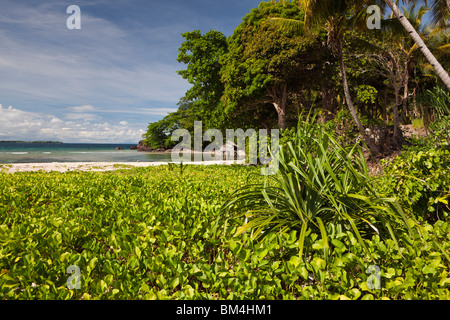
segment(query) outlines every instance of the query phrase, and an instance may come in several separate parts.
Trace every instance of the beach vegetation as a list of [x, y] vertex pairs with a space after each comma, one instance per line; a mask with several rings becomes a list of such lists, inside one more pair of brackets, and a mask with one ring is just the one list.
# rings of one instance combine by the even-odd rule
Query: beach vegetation
[[[345, 224], [331, 232], [331, 227], [339, 225], [322, 218], [328, 235], [324, 237], [317, 217], [306, 228], [274, 229], [266, 231], [263, 238], [254, 240], [252, 228], [242, 233], [245, 217], [237, 217], [232, 220], [223, 219], [220, 210], [232, 196], [235, 189], [264, 182], [265, 177], [259, 174], [258, 168], [238, 165], [228, 166], [190, 166], [184, 166], [182, 176], [178, 169], [162, 166], [96, 173], [88, 172], [23, 172], [12, 174], [0, 173], [0, 299], [126, 299], [334, 299], [449, 299], [448, 256], [450, 227], [442, 213], [437, 220], [421, 222], [421, 236], [398, 241], [381, 231], [382, 227], [371, 220], [366, 223], [354, 216], [362, 241], [352, 227]], [[379, 228], [380, 234], [373, 231], [371, 237], [363, 236], [369, 223]], [[70, 266], [79, 267], [79, 278], [67, 271]], [[68, 286], [68, 279], [79, 279], [80, 287]], [[402, 218], [392, 216], [397, 227], [403, 225]], [[405, 205], [406, 214], [414, 213]], [[383, 208], [379, 214], [387, 214]]]
[[265, 181], [255, 185], [249, 184], [237, 191], [225, 207], [226, 212], [243, 217], [248, 221], [236, 234], [241, 234], [251, 228], [254, 239], [263, 236], [273, 230], [297, 230], [300, 236], [299, 243], [300, 258], [303, 259], [302, 254], [305, 248], [306, 235], [316, 232], [323, 243], [325, 261], [327, 262], [331, 235], [342, 232], [351, 232], [364, 248], [365, 246], [363, 238], [370, 238], [377, 234], [383, 239], [390, 238], [396, 243], [403, 234], [412, 235], [411, 224], [395, 197], [386, 197], [377, 191], [368, 172], [366, 161], [359, 145], [350, 145], [343, 147], [335, 140], [333, 132], [326, 131], [324, 126], [315, 121], [316, 116], [313, 116], [299, 122], [296, 134], [293, 139], [280, 147], [279, 154], [279, 168], [276, 174], [269, 177], [269, 181]]
[[[205, 129], [262, 129], [277, 128], [282, 130], [296, 128], [300, 113], [312, 110], [319, 112], [321, 122], [336, 121], [344, 110], [350, 117], [337, 124], [364, 141], [372, 156], [377, 157], [400, 150], [405, 143], [402, 126], [411, 124], [412, 119], [424, 119], [424, 127], [428, 130], [430, 124], [443, 117], [438, 112], [438, 102], [431, 102], [431, 108], [422, 100], [429, 90], [435, 93], [436, 87], [447, 92], [441, 70], [437, 76], [438, 63], [429, 63], [436, 57], [445, 69], [449, 68], [448, 28], [443, 27], [446, 15], [438, 14], [440, 6], [426, 3], [420, 6], [414, 1], [388, 16], [387, 6], [398, 7], [390, 1], [377, 2], [381, 14], [380, 29], [367, 28], [366, 21], [369, 16], [365, 2], [345, 1], [264, 1], [246, 15], [230, 36], [214, 30], [203, 33], [199, 30], [183, 33], [185, 40], [180, 47], [178, 61], [187, 67], [178, 73], [193, 85], [180, 100], [179, 109], [158, 122], [150, 123], [144, 138], [151, 147], [171, 147], [170, 135], [175, 129], [182, 128], [192, 131], [194, 121], [203, 121]], [[434, 22], [424, 18], [429, 11], [433, 14]], [[397, 16], [400, 12], [405, 18], [401, 24]], [[411, 27], [417, 35], [412, 36]], [[441, 126], [446, 121], [437, 121]], [[419, 38], [422, 44], [416, 44]]]
[[[178, 110], [149, 125], [143, 143], [152, 148], [172, 148], [177, 143], [170, 138], [177, 129], [184, 129], [194, 137], [194, 123], [201, 122], [203, 130], [216, 129], [226, 138], [226, 130], [271, 130], [267, 144], [272, 157], [277, 150], [276, 162], [250, 165], [198, 165], [175, 163], [160, 166], [138, 167], [116, 164], [110, 170], [97, 166], [60, 173], [46, 171], [6, 173], [13, 165], [0, 164], [0, 299], [57, 300], [219, 300], [317, 300], [429, 300], [450, 300], [450, 146], [450, 97], [447, 71], [450, 67], [450, 47], [444, 1], [417, 7], [414, 0], [400, 10], [394, 1], [378, 1], [379, 8], [391, 7], [394, 13], [388, 17], [382, 9], [380, 30], [366, 27], [366, 1], [273, 1], [263, 2], [246, 15], [229, 37], [217, 30], [184, 32], [177, 60], [186, 67], [178, 72], [191, 86], [180, 100]], [[426, 136], [404, 134], [408, 128], [425, 130]], [[262, 170], [276, 163], [278, 169], [271, 175], [261, 175]], [[247, 161], [256, 153], [245, 146]], [[433, 14], [431, 24], [423, 16], [430, 10]]]

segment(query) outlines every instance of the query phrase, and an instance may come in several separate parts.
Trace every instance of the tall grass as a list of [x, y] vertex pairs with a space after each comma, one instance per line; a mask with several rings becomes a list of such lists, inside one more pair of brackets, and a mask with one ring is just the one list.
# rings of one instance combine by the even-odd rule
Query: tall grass
[[426, 94], [426, 98], [427, 98], [429, 102], [436, 111], [438, 116], [442, 117], [446, 116], [450, 116], [450, 92], [440, 87], [435, 87], [431, 90], [427, 90]]
[[351, 231], [366, 250], [364, 239], [375, 234], [391, 237], [397, 243], [398, 235], [410, 229], [408, 220], [395, 199], [380, 197], [372, 185], [365, 160], [360, 147], [356, 144], [348, 147], [341, 147], [331, 132], [326, 132], [321, 125], [316, 122], [316, 116], [309, 116], [306, 121], [299, 121], [295, 137], [289, 142], [280, 145], [279, 156], [279, 169], [276, 175], [268, 177], [263, 183], [248, 185], [236, 191], [233, 196], [223, 207], [223, 211], [234, 217], [246, 218], [246, 223], [239, 228], [236, 235], [249, 231], [254, 238], [263, 237], [272, 231], [284, 231], [288, 229], [299, 229], [299, 254], [302, 258], [307, 249], [305, 240], [312, 232], [320, 235], [322, 239], [325, 259], [327, 259], [330, 248], [330, 238], [339, 233], [347, 231]]
[[425, 96], [425, 100], [427, 105], [431, 106], [431, 109], [435, 115], [433, 122], [428, 125], [434, 137], [438, 140], [437, 144], [443, 146], [450, 146], [450, 92], [442, 87], [436, 86], [431, 90], [427, 90]]

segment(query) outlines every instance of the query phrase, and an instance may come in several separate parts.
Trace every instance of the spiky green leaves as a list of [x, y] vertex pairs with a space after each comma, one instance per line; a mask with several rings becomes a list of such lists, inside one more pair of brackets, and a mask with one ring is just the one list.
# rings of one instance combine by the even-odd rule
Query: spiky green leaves
[[340, 146], [331, 133], [325, 131], [313, 118], [299, 122], [296, 135], [293, 140], [280, 147], [279, 156], [279, 172], [264, 183], [245, 187], [237, 191], [233, 198], [223, 209], [236, 213], [237, 217], [244, 215], [249, 221], [238, 231], [238, 235], [251, 229], [255, 239], [276, 230], [298, 229], [300, 233], [299, 254], [304, 254], [309, 248], [304, 248], [305, 238], [308, 231], [322, 235], [324, 259], [327, 260], [332, 234], [339, 230], [349, 230], [365, 249], [365, 240], [376, 234], [383, 237], [389, 236], [397, 243], [397, 237], [405, 231], [411, 232], [406, 216], [393, 198], [386, 198], [378, 194], [372, 184], [361, 149], [356, 145], [344, 148]]

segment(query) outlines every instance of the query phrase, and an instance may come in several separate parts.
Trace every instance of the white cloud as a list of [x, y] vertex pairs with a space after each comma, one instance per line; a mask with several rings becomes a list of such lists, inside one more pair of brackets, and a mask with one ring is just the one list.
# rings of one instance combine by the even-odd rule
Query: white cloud
[[93, 121], [99, 120], [102, 119], [98, 116], [94, 114], [90, 113], [69, 113], [65, 115], [65, 119], [72, 120], [76, 120]]
[[126, 121], [114, 124], [108, 122], [98, 123], [92, 123], [84, 121], [79, 121], [84, 119], [74, 119], [70, 121], [63, 120], [52, 115], [23, 111], [12, 107], [4, 108], [0, 105], [0, 135], [3, 140], [56, 140], [64, 142], [108, 143], [137, 143], [141, 138], [144, 130], [135, 129], [130, 127]]
[[74, 106], [66, 108], [68, 110], [75, 112], [91, 112], [96, 110], [93, 106], [89, 105], [83, 105], [81, 106]]

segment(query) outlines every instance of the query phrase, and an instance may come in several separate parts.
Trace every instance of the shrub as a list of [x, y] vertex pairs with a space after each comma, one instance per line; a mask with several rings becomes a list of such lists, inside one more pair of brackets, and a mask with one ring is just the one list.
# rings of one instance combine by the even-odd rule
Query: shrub
[[405, 152], [393, 160], [387, 167], [383, 176], [379, 177], [379, 182], [380, 190], [392, 196], [398, 197], [402, 205], [406, 208], [410, 208], [410, 212], [417, 218], [424, 219], [430, 222], [447, 219], [450, 213], [449, 203], [450, 197], [450, 151], [446, 150], [431, 149], [427, 151], [421, 151], [417, 152], [409, 151]]
[[330, 240], [336, 233], [350, 231], [364, 248], [363, 236], [367, 238], [377, 234], [383, 237], [390, 236], [394, 241], [407, 230], [411, 231], [402, 210], [393, 198], [383, 198], [376, 193], [369, 177], [365, 160], [361, 150], [357, 144], [342, 148], [329, 132], [325, 131], [322, 125], [315, 122], [315, 115], [304, 122], [300, 121], [294, 139], [279, 147], [279, 169], [277, 173], [264, 182], [253, 185], [248, 185], [236, 191], [232, 198], [224, 206], [222, 211], [234, 217], [245, 218], [247, 222], [238, 230], [237, 235], [250, 230], [254, 238], [264, 236], [272, 231], [284, 231], [293, 229], [299, 231], [300, 258], [304, 249], [309, 250], [308, 243], [305, 239], [308, 233], [316, 233], [321, 235], [325, 259], [326, 261], [331, 244]]

